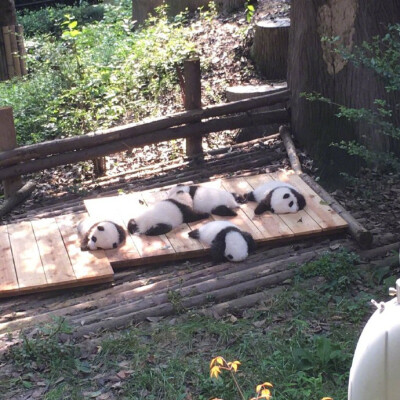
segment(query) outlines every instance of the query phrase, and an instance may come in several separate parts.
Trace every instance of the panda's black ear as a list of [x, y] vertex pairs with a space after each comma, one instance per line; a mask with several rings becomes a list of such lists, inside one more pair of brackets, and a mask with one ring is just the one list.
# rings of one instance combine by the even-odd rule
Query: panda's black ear
[[125, 242], [126, 238], [126, 234], [125, 229], [121, 226], [115, 223], [114, 224], [118, 232], [119, 236], [119, 243], [121, 244]]
[[226, 244], [225, 246], [225, 237], [222, 238], [217, 238], [212, 241], [210, 251], [213, 262], [216, 263], [224, 261], [225, 257], [224, 256]]
[[133, 234], [139, 230], [139, 228], [134, 218], [130, 219], [127, 226], [129, 233]]
[[249, 254], [255, 251], [256, 249], [256, 243], [253, 238], [252, 235], [247, 232], [242, 232], [242, 234], [247, 243], [248, 247], [248, 252]]
[[306, 205], [306, 201], [304, 196], [296, 190], [292, 189], [291, 190], [292, 192], [296, 198], [298, 203], [299, 210], [302, 210]]

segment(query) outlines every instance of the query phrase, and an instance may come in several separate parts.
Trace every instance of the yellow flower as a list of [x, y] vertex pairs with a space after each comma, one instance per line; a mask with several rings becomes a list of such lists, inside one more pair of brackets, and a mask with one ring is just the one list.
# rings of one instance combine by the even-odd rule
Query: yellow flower
[[211, 379], [213, 377], [218, 378], [220, 373], [221, 373], [220, 367], [217, 365], [216, 365], [211, 368], [210, 369], [210, 375]]
[[229, 362], [228, 364], [228, 368], [232, 369], [235, 372], [237, 372], [238, 366], [242, 364], [238, 361], [233, 361], [235, 362]]

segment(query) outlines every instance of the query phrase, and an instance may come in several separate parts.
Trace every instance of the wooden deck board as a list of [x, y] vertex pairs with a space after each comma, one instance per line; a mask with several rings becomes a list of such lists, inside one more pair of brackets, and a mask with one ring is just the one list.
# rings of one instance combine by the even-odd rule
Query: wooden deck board
[[20, 223], [8, 225], [8, 230], [15, 268], [18, 278], [19, 288], [29, 287], [33, 288], [42, 286], [47, 284], [46, 277], [36, 240], [34, 234], [31, 222], [20, 222]]
[[333, 210], [297, 175], [289, 173], [277, 173], [218, 180], [205, 183], [204, 185], [224, 189], [228, 191], [243, 194], [268, 181], [279, 179], [291, 183], [305, 196], [307, 203], [306, 207], [298, 213], [279, 215], [268, 213], [256, 216], [254, 210], [257, 204], [253, 202], [240, 205], [236, 217], [211, 216], [207, 219], [193, 223], [181, 225], [165, 235], [154, 237], [127, 233], [126, 243], [117, 249], [102, 251], [81, 251], [77, 230], [78, 221], [89, 216], [95, 219], [112, 220], [126, 228], [129, 220], [140, 214], [153, 204], [167, 197], [166, 190], [152, 190], [123, 195], [85, 200], [87, 214], [69, 215], [0, 226], [0, 296], [71, 287], [112, 281], [114, 272], [112, 268], [129, 267], [205, 255], [209, 250], [207, 246], [189, 237], [188, 232], [210, 221], [228, 219], [252, 235], [257, 243], [288, 242], [295, 239], [329, 233], [344, 231], [347, 227], [346, 221]]
[[0, 255], [1, 259], [0, 268], [0, 291], [11, 291], [16, 290], [19, 288], [17, 276], [14, 264], [8, 232], [7, 226], [0, 226]]

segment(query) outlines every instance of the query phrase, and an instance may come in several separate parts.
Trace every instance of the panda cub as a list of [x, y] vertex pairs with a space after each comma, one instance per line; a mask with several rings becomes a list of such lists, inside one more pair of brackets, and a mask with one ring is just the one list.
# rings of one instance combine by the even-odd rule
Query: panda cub
[[126, 232], [121, 226], [111, 221], [100, 221], [94, 222], [90, 219], [84, 219], [78, 225], [78, 235], [81, 241], [81, 250], [100, 250], [115, 249], [124, 243], [126, 239]]
[[256, 246], [254, 239], [250, 234], [241, 230], [235, 225], [228, 221], [212, 221], [203, 225], [198, 229], [189, 232], [189, 236], [199, 240], [211, 246], [210, 250], [212, 258], [214, 262], [219, 262], [225, 259], [234, 262], [239, 262], [244, 260], [249, 254], [255, 250]]
[[235, 216], [238, 214], [232, 209], [238, 208], [239, 206], [238, 201], [242, 203], [244, 199], [240, 196], [234, 193], [230, 193], [222, 189], [212, 188], [195, 185], [180, 185], [180, 184], [170, 189], [168, 196], [170, 197], [182, 192], [189, 193], [193, 200], [193, 209], [197, 212], [206, 213], [210, 213], [221, 216]]
[[157, 203], [143, 213], [136, 217], [129, 220], [128, 225], [128, 230], [132, 235], [133, 233], [144, 234], [150, 236], [156, 236], [167, 233], [183, 223], [193, 222], [210, 217], [208, 213], [195, 212], [192, 207], [193, 202], [189, 194], [185, 193], [177, 193], [171, 198], [157, 202]]
[[279, 181], [272, 181], [261, 185], [252, 191], [246, 194], [245, 197], [248, 201], [254, 201], [259, 203], [255, 209], [255, 214], [258, 215], [266, 211], [270, 211], [277, 214], [294, 213], [303, 209], [306, 205], [306, 201], [303, 195], [297, 191], [295, 187], [285, 182]]

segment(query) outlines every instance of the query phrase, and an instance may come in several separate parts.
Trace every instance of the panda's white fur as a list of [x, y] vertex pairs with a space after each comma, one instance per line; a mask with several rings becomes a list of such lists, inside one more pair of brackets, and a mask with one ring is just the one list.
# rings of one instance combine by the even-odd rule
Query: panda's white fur
[[211, 247], [211, 254], [215, 262], [216, 261], [221, 261], [224, 259], [234, 262], [240, 262], [247, 258], [249, 254], [255, 249], [255, 243], [252, 237], [249, 233], [242, 231], [234, 224], [228, 221], [212, 221], [203, 225], [199, 228], [189, 233], [190, 237], [198, 239]]
[[223, 189], [194, 185], [177, 185], [169, 190], [168, 197], [172, 197], [183, 191], [190, 194], [193, 199], [193, 209], [198, 212], [207, 213], [213, 213], [218, 215], [231, 216], [238, 215], [232, 209], [238, 208], [239, 206], [233, 194]]
[[263, 212], [268, 210], [278, 214], [293, 213], [297, 212], [305, 207], [306, 203], [304, 196], [300, 193], [299, 193], [295, 187], [288, 183], [280, 181], [271, 181], [259, 186], [247, 195], [249, 199], [258, 202], [259, 204], [255, 210], [255, 214], [260, 214]]
[[188, 193], [177, 193], [170, 197], [171, 199], [159, 201], [141, 214], [131, 219], [128, 224], [128, 229], [130, 233], [134, 233], [150, 235], [157, 235], [166, 233], [185, 222], [190, 222], [209, 217], [208, 214], [196, 214], [192, 209], [193, 201]]
[[256, 187], [252, 192], [255, 200], [258, 203], [262, 201], [270, 191], [279, 187], [283, 187], [290, 188], [296, 190], [297, 190], [295, 187], [288, 183], [281, 181], [270, 181]]
[[125, 242], [126, 236], [125, 230], [119, 225], [112, 221], [97, 221], [89, 218], [81, 221], [78, 225], [78, 235], [81, 241], [81, 250], [93, 250], [102, 249], [104, 250], [116, 248]]

